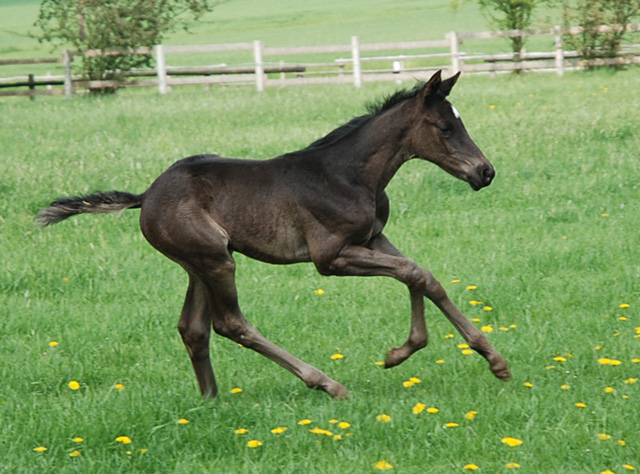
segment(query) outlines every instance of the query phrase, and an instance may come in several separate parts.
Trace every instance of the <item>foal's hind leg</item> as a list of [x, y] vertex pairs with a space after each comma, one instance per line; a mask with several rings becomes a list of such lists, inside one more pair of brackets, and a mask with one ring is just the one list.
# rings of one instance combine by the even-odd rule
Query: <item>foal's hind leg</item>
[[181, 336], [189, 354], [203, 397], [215, 397], [218, 391], [210, 360], [210, 353], [209, 344], [211, 329], [211, 320], [209, 296], [209, 290], [199, 278], [190, 274], [188, 288], [178, 327]]

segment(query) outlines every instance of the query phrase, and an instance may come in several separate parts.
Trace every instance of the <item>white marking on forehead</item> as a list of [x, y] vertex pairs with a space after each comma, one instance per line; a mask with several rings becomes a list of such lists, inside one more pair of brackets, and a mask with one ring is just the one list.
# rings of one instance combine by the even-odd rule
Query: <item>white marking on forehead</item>
[[460, 115], [457, 109], [452, 105], [451, 106], [452, 110], [455, 117], [458, 119], [460, 118]]

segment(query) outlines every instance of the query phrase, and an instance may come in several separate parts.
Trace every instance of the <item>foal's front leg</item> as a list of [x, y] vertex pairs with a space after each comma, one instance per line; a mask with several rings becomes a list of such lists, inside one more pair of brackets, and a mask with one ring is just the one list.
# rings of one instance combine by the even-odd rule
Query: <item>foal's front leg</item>
[[[426, 324], [424, 324], [424, 308], [419, 307], [417, 295], [425, 295], [440, 309], [473, 349], [482, 355], [490, 364], [490, 368], [496, 377], [503, 380], [510, 380], [510, 375], [506, 360], [491, 345], [487, 339], [462, 313], [449, 298], [441, 285], [431, 273], [404, 256], [391, 245], [384, 235], [381, 234], [370, 243], [370, 248], [352, 245], [344, 247], [336, 258], [323, 268], [323, 272], [338, 275], [371, 276], [390, 276], [406, 284], [410, 291], [412, 299], [412, 331], [408, 341], [402, 347], [391, 350], [385, 365], [389, 367], [400, 363], [421, 347], [426, 346]], [[413, 333], [418, 334], [417, 343], [411, 342]], [[424, 330], [420, 329], [423, 324]]]

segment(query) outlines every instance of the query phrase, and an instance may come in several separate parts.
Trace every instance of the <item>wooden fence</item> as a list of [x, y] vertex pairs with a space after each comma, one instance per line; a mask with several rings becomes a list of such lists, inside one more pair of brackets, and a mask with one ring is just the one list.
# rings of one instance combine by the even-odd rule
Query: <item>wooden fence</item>
[[[79, 89], [86, 89], [152, 86], [157, 88], [161, 94], [166, 94], [172, 86], [203, 84], [253, 84], [259, 92], [268, 86], [283, 86], [305, 84], [351, 83], [360, 88], [364, 82], [410, 80], [440, 69], [447, 69], [450, 75], [458, 72], [494, 74], [511, 71], [537, 71], [554, 72], [561, 76], [568, 70], [580, 69], [589, 66], [640, 64], [640, 44], [625, 50], [616, 58], [587, 61], [581, 59], [576, 52], [563, 50], [563, 36], [583, 33], [583, 29], [578, 27], [566, 28], [557, 27], [548, 29], [499, 31], [472, 33], [449, 32], [442, 40], [383, 43], [360, 43], [357, 36], [352, 37], [350, 44], [300, 47], [269, 47], [261, 41], [242, 43], [187, 46], [168, 46], [158, 45], [153, 48], [140, 48], [129, 52], [154, 55], [156, 68], [130, 71], [126, 82], [106, 81], [86, 81], [72, 74], [73, 56], [82, 55], [86, 57], [123, 54], [123, 51], [93, 50], [73, 53], [65, 49], [61, 58], [10, 60], [0, 60], [0, 65], [16, 64], [63, 63], [64, 76], [24, 76], [16, 78], [0, 78], [0, 89], [11, 88], [11, 90], [0, 90], [0, 96], [62, 94], [69, 98]], [[555, 47], [552, 51], [515, 54], [467, 54], [459, 48], [467, 41], [528, 36], [547, 36], [554, 39]], [[231, 53], [246, 54], [248, 62], [232, 66], [226, 65], [181, 67], [167, 65], [167, 55], [200, 54], [215, 55]], [[640, 31], [640, 23], [627, 26], [627, 31]], [[598, 31], [609, 31], [617, 27], [601, 26]], [[35, 88], [46, 85], [46, 89]]]

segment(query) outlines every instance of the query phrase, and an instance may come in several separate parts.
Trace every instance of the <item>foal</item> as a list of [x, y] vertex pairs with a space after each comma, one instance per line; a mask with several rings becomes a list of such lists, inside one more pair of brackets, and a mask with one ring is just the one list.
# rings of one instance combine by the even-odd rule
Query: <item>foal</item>
[[382, 233], [389, 216], [389, 201], [384, 189], [403, 163], [417, 157], [434, 163], [477, 190], [490, 184], [495, 175], [494, 169], [466, 132], [457, 110], [446, 100], [460, 73], [444, 81], [438, 71], [427, 82], [397, 93], [362, 116], [350, 121], [302, 150], [263, 161], [231, 159], [213, 155], [196, 155], [176, 162], [141, 195], [117, 191], [58, 199], [36, 216], [42, 227], [81, 213], [101, 213], [141, 207], [140, 223], [143, 235], [160, 252], [183, 267], [189, 275], [189, 284], [178, 328], [190, 356], [202, 395], [214, 398], [218, 391], [210, 360], [209, 343], [211, 328], [217, 333], [254, 350], [283, 366], [311, 387], [322, 390], [337, 398], [347, 396], [348, 390], [316, 368], [300, 360], [266, 339], [246, 319], [239, 307], [235, 281], [234, 251], [271, 264], [313, 262], [321, 275], [389, 276], [408, 286], [411, 304], [411, 329], [406, 343], [389, 351], [384, 367], [394, 367], [428, 344], [428, 337], [424, 314], [424, 297], [429, 298], [446, 316], [471, 347], [487, 359], [494, 376], [506, 381], [511, 377], [505, 360], [452, 302], [434, 276], [398, 251]]

